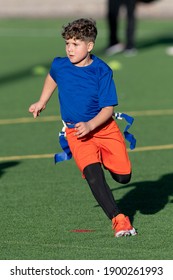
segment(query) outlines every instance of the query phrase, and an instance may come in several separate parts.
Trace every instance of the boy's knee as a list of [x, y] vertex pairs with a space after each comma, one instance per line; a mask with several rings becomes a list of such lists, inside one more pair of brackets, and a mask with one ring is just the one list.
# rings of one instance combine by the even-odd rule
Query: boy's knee
[[130, 182], [131, 178], [131, 173], [129, 174], [125, 174], [125, 175], [113, 173], [111, 171], [112, 178], [119, 183], [124, 184], [126, 184]]

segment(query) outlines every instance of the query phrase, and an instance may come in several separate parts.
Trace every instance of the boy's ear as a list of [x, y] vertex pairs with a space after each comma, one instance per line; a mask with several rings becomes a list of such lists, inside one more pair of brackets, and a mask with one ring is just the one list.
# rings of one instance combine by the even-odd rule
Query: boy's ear
[[93, 43], [92, 41], [88, 43], [88, 52], [92, 52], [90, 51], [92, 50], [94, 46], [94, 41]]

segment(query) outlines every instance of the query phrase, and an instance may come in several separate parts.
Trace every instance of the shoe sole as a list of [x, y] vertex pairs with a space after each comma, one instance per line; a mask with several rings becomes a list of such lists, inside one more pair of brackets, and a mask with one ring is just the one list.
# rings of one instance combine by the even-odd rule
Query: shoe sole
[[117, 54], [123, 52], [124, 48], [125, 47], [121, 44], [119, 44], [117, 45], [115, 47], [115, 45], [108, 48], [105, 53], [107, 56], [111, 56], [115, 54]]
[[133, 236], [137, 234], [136, 230], [133, 228], [130, 230], [123, 230], [116, 233], [115, 236], [116, 237], [131, 236]]

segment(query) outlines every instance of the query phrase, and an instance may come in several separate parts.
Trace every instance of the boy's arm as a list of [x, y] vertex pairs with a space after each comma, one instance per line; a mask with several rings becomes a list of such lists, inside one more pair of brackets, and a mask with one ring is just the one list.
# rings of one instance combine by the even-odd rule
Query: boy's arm
[[75, 125], [76, 132], [75, 135], [77, 135], [78, 138], [83, 137], [91, 131], [92, 131], [104, 123], [109, 119], [110, 119], [113, 114], [114, 110], [114, 108], [113, 106], [109, 106], [101, 109], [101, 110], [94, 118], [87, 122], [80, 122]]
[[29, 107], [29, 112], [33, 114], [33, 115], [35, 119], [38, 115], [39, 117], [40, 112], [46, 108], [46, 105], [52, 95], [54, 91], [57, 86], [57, 85], [50, 75], [51, 74], [48, 74], [45, 80], [42, 91], [39, 101], [33, 104]]
[[91, 131], [93, 130], [104, 123], [109, 119], [112, 117], [114, 111], [114, 107], [113, 106], [110, 106], [106, 107], [102, 108], [102, 109], [94, 118], [89, 121], [88, 120], [88, 124], [89, 126]]

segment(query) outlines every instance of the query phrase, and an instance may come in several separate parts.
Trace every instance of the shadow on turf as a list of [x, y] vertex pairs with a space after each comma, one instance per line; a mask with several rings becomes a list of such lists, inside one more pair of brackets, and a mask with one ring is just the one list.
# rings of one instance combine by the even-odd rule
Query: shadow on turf
[[15, 166], [19, 164], [21, 162], [15, 161], [12, 161], [8, 162], [0, 163], [0, 179], [7, 171], [7, 169]]
[[115, 190], [115, 199], [116, 197], [116, 191], [123, 189], [126, 189], [131, 188], [121, 199], [117, 201], [119, 207], [124, 213], [130, 217], [131, 221], [133, 221], [134, 216], [138, 210], [141, 214], [148, 215], [154, 214], [160, 211], [165, 207], [167, 203], [172, 203], [173, 201], [169, 200], [169, 196], [173, 195], [173, 173], [169, 174], [165, 174], [156, 181], [149, 181], [135, 182], [131, 184], [121, 186], [118, 188], [111, 189], [113, 193]]
[[158, 36], [154, 38], [150, 39], [152, 38], [145, 40], [147, 39], [139, 40], [141, 41], [137, 43], [137, 49], [142, 49], [151, 48], [156, 46], [159, 45], [172, 46], [173, 42], [173, 36], [168, 36], [170, 35], [166, 36], [162, 35], [163, 36]]

